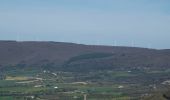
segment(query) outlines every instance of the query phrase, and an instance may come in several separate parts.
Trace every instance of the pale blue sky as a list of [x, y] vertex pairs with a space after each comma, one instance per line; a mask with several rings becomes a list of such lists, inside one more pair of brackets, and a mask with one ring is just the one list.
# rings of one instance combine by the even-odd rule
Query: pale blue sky
[[161, 49], [164, 48], [170, 48], [170, 0], [0, 0], [0, 40], [16, 40], [16, 39], [24, 41], [40, 40], [41, 41], [56, 41], [71, 42], [87, 44], [92, 44], [113, 45], [115, 40], [117, 45], [124, 46], [131, 46], [144, 47], [149, 47]]

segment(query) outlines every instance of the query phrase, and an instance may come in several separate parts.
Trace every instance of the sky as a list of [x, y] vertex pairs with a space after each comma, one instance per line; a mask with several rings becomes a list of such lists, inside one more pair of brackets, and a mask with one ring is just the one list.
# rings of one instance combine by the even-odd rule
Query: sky
[[147, 48], [166, 49], [170, 49], [170, 0], [0, 0], [0, 40], [6, 40], [29, 41], [46, 41], [69, 42], [78, 43], [82, 44], [99, 45], [127, 46], [143, 47]]

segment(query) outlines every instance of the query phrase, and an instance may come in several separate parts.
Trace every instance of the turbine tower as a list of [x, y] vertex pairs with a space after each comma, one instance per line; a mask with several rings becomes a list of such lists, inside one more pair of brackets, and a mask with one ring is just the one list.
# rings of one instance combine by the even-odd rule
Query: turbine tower
[[17, 33], [16, 40], [18, 43], [20, 40], [20, 35], [21, 34]]
[[36, 37], [36, 41], [40, 41], [38, 37]]
[[115, 39], [114, 42], [114, 46], [117, 46], [117, 43]]
[[134, 41], [131, 41], [131, 47], [134, 47], [135, 43], [134, 45]]
[[149, 42], [147, 45], [148, 50], [150, 47], [151, 49], [151, 44]]

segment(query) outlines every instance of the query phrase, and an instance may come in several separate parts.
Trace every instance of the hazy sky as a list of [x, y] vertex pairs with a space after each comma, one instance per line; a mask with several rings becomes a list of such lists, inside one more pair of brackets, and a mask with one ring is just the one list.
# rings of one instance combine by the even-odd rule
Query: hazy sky
[[60, 41], [91, 44], [114, 45], [114, 40], [116, 45], [127, 46], [147, 47], [156, 48], [170, 48], [170, 0], [0, 0], [0, 40], [25, 40], [54, 41]]

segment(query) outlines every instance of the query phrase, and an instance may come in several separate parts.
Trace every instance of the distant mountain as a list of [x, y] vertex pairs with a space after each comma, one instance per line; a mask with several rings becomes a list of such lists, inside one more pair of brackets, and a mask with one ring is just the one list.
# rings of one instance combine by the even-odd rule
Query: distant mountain
[[8, 66], [20, 66], [21, 68], [34, 67], [47, 69], [46, 68], [50, 69], [72, 71], [76, 71], [109, 70], [126, 70], [147, 69], [163, 69], [170, 68], [170, 50], [166, 49], [167, 50], [160, 50], [143, 48], [129, 47], [124, 47], [106, 46], [86, 45], [70, 43], [56, 42], [39, 42], [31, 41], [26, 42], [6, 41], [0, 41], [0, 68], [4, 68]]

